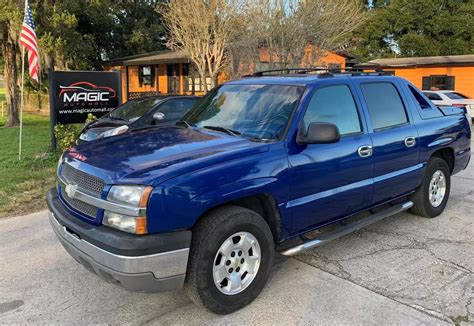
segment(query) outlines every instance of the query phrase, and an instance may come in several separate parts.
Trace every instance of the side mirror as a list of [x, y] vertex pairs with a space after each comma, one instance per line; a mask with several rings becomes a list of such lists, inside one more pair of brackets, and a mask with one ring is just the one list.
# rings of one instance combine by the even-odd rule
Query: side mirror
[[306, 131], [301, 130], [298, 134], [297, 141], [298, 144], [325, 144], [338, 142], [340, 139], [340, 133], [338, 128], [335, 124], [331, 123], [318, 122], [310, 123]]
[[165, 119], [165, 114], [161, 112], [156, 112], [154, 113], [152, 118], [153, 122], [156, 122], [161, 121]]

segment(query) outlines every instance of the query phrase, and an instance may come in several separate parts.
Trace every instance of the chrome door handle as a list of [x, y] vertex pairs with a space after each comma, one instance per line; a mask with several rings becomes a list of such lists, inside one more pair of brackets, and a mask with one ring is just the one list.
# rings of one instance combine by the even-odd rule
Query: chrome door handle
[[358, 155], [363, 158], [372, 156], [373, 152], [372, 146], [368, 145], [363, 145], [365, 146], [360, 146], [358, 149]]
[[408, 137], [406, 137], [404, 141], [406, 147], [412, 147], [416, 145], [416, 138], [412, 136]]

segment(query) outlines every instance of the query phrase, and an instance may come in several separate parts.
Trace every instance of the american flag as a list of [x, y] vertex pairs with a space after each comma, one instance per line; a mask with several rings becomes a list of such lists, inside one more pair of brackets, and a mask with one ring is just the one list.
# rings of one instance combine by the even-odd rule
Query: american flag
[[28, 59], [29, 73], [30, 77], [38, 82], [39, 78], [38, 75], [40, 66], [39, 63], [39, 54], [38, 50], [37, 39], [35, 31], [35, 26], [28, 0], [26, 0], [25, 5], [25, 14], [20, 35], [20, 45], [23, 45], [26, 49], [28, 53]]

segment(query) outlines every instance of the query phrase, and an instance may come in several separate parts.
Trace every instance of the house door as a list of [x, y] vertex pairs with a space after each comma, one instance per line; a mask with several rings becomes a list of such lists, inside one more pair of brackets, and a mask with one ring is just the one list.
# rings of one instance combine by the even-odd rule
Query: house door
[[168, 93], [171, 94], [179, 94], [180, 92], [179, 68], [179, 64], [170, 64], [168, 65], [167, 66], [168, 86]]

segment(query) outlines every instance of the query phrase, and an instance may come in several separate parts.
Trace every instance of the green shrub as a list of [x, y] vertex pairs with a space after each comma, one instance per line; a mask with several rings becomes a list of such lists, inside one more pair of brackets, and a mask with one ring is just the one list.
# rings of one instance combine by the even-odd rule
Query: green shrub
[[86, 126], [89, 123], [94, 121], [97, 120], [97, 117], [90, 113], [89, 113], [85, 122]]
[[58, 124], [54, 126], [55, 138], [56, 136], [58, 150], [63, 151], [75, 145], [75, 142], [79, 135], [81, 130], [81, 125], [66, 125]]
[[[76, 145], [76, 140], [79, 136], [82, 129], [83, 125], [77, 124], [73, 124], [67, 125], [57, 124], [54, 128], [55, 138], [56, 136], [58, 150], [63, 151], [75, 145]], [[97, 117], [90, 113], [89, 113], [85, 122], [86, 125], [91, 122], [97, 120]]]

